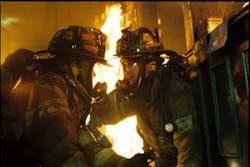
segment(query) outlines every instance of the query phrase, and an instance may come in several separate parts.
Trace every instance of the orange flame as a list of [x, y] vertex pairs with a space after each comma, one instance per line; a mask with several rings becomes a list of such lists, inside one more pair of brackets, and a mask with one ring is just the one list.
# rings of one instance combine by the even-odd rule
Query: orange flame
[[134, 154], [138, 153], [142, 153], [144, 152], [142, 148], [143, 146], [143, 141], [139, 135], [138, 135], [136, 127], [137, 119], [136, 121], [136, 116], [131, 116], [121, 121], [115, 125], [106, 125], [105, 130], [106, 128], [106, 133], [108, 138], [112, 138], [111, 139], [113, 146], [113, 148], [117, 154], [121, 155], [127, 158], [131, 158]]
[[121, 11], [121, 6], [120, 4], [116, 4], [110, 7], [106, 6], [106, 16], [107, 18], [104, 24], [101, 28], [101, 31], [105, 33], [106, 34], [108, 38], [106, 50], [105, 55], [105, 59], [107, 59], [109, 64], [113, 65], [113, 67], [105, 67], [102, 65], [98, 64], [94, 65], [95, 77], [93, 81], [93, 85], [95, 85], [98, 81], [101, 82], [106, 82], [108, 86], [107, 93], [108, 93], [114, 89], [116, 81], [123, 78], [123, 74], [121, 69], [120, 60], [119, 58], [114, 58], [114, 56], [116, 49], [116, 44], [117, 40], [121, 37], [121, 29], [122, 29], [121, 25], [121, 21], [123, 18], [121, 14], [122, 10]]
[[[101, 28], [101, 31], [105, 33], [108, 38], [106, 50], [105, 57], [108, 61], [114, 67], [106, 67], [97, 63], [94, 67], [95, 76], [93, 79], [93, 86], [98, 82], [106, 82], [108, 86], [107, 93], [108, 93], [114, 89], [116, 81], [123, 78], [123, 74], [121, 68], [120, 59], [113, 56], [116, 50], [116, 44], [117, 40], [121, 37], [121, 30], [127, 25], [121, 25], [124, 18], [122, 15], [121, 4], [115, 4], [111, 6], [106, 6], [105, 15], [106, 13], [106, 19], [104, 24]], [[113, 150], [118, 154], [127, 158], [131, 157], [137, 153], [143, 153], [143, 142], [136, 130], [136, 116], [132, 116], [122, 121], [115, 125], [107, 125], [99, 129], [110, 138], [113, 145]], [[126, 20], [125, 24], [129, 24], [128, 20]]]

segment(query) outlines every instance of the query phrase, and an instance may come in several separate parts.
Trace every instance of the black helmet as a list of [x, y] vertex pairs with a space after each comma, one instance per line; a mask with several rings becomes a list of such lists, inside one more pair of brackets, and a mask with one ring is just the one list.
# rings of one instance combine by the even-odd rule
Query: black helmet
[[152, 32], [146, 28], [142, 27], [134, 31], [130, 31], [127, 29], [122, 30], [122, 37], [117, 42], [116, 55], [122, 57], [124, 56], [129, 57], [131, 56], [132, 57], [143, 55], [145, 53], [149, 53], [154, 52], [152, 53], [159, 52], [163, 52], [163, 46], [156, 36], [154, 36]]
[[55, 34], [50, 42], [48, 49], [49, 52], [56, 55], [56, 57], [66, 57], [70, 55], [72, 59], [73, 57], [81, 59], [82, 58], [92, 59], [92, 60], [105, 64], [107, 64], [105, 58], [104, 60], [105, 51], [106, 35], [99, 30], [99, 29], [91, 27], [85, 27], [74, 25], [70, 26], [67, 26], [55, 33]]
[[158, 65], [162, 64], [164, 60], [165, 59], [161, 57], [162, 54], [166, 54], [168, 58], [176, 57], [176, 55], [178, 55], [175, 51], [169, 50], [164, 49], [162, 42], [160, 42], [157, 32], [155, 28], [155, 36], [149, 29], [142, 27], [133, 31], [129, 31], [129, 28], [122, 30], [122, 36], [117, 42], [116, 50], [116, 54], [113, 56], [117, 56], [121, 58], [131, 58], [140, 59], [147, 63], [148, 62], [152, 60], [153, 60], [157, 61]]

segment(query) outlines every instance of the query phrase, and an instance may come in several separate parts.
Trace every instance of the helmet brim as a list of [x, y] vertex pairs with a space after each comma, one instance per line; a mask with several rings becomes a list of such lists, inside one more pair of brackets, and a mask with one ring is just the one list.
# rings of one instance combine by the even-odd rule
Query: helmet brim
[[115, 54], [114, 57], [125, 58], [136, 58], [143, 57], [148, 55], [159, 56], [162, 54], [165, 54], [170, 57], [176, 56], [178, 55], [175, 51], [163, 49], [159, 50], [154, 50], [150, 51], [138, 52], [131, 54], [123, 55], [119, 55]]
[[[67, 56], [68, 55], [72, 55], [71, 59], [73, 60], [74, 59], [85, 59], [92, 60], [96, 62], [100, 63], [106, 66], [112, 67], [112, 65], [108, 63], [108, 61], [103, 58], [100, 57], [89, 53], [75, 52], [63, 51], [55, 52], [57, 53], [52, 53], [48, 50], [44, 50], [42, 51], [36, 52], [36, 60], [47, 59], [57, 58], [56, 54], [65, 55], [66, 58]], [[45, 57], [43, 57], [43, 55], [48, 55]], [[58, 57], [58, 58], [62, 58], [60, 57], [62, 56]], [[40, 54], [40, 58], [39, 56]], [[63, 55], [62, 57], [64, 57]]]
[[108, 63], [108, 61], [103, 58], [100, 57], [89, 53], [75, 52], [69, 52], [69, 54], [76, 55], [77, 55], [78, 58], [81, 57], [82, 54], [83, 59], [93, 60], [94, 61], [102, 64], [106, 66], [112, 67], [112, 65]]

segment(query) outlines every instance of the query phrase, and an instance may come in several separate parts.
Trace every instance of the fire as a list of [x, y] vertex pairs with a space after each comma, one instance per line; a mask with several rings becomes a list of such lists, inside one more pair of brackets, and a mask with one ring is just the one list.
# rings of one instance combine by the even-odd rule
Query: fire
[[117, 40], [121, 37], [121, 30], [122, 28], [120, 23], [123, 18], [121, 14], [121, 6], [120, 4], [116, 4], [110, 7], [106, 6], [106, 16], [107, 18], [104, 24], [101, 28], [101, 31], [105, 33], [106, 34], [108, 38], [105, 55], [105, 59], [107, 59], [109, 64], [113, 66], [112, 68], [108, 67], [104, 67], [103, 65], [97, 64], [94, 67], [95, 75], [96, 75], [93, 81], [93, 85], [99, 81], [104, 82], [106, 82], [108, 86], [107, 93], [108, 93], [114, 89], [116, 81], [123, 78], [123, 74], [121, 69], [120, 60], [119, 58], [114, 58], [114, 56], [116, 49], [116, 44]]
[[[93, 79], [93, 86], [98, 82], [106, 82], [108, 86], [107, 93], [109, 93], [115, 88], [115, 84], [117, 80], [123, 78], [123, 74], [121, 68], [120, 59], [113, 56], [116, 50], [116, 44], [117, 40], [121, 37], [121, 30], [125, 28], [129, 25], [129, 22], [124, 22], [122, 14], [121, 6], [122, 5], [118, 3], [111, 6], [106, 6], [106, 12], [105, 10], [106, 19], [104, 24], [101, 28], [101, 31], [107, 35], [108, 39], [106, 48], [105, 57], [108, 61], [113, 67], [108, 67], [98, 64], [95, 65], [94, 68], [95, 77]], [[115, 125], [107, 125], [99, 129], [110, 138], [113, 145], [113, 150], [118, 154], [127, 158], [131, 157], [137, 153], [143, 153], [143, 142], [136, 130], [136, 116], [132, 116], [123, 120]], [[121, 25], [122, 21], [128, 25]]]
[[137, 116], [132, 116], [128, 118], [119, 122], [118, 124], [114, 125], [106, 125], [106, 133], [108, 138], [111, 138], [111, 141], [113, 141], [113, 148], [116, 152], [118, 154], [128, 158], [131, 158], [134, 154], [139, 153], [143, 153], [143, 148], [142, 150], [143, 145], [143, 141], [142, 140], [138, 134], [135, 126], [137, 122], [136, 117]]

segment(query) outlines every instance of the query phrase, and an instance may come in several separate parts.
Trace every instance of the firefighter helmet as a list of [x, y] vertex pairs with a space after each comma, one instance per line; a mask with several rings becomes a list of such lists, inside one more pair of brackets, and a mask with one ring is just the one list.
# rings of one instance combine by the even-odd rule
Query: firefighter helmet
[[116, 53], [115, 57], [116, 56], [123, 58], [138, 58], [138, 57], [142, 58], [146, 61], [150, 59], [150, 60], [154, 59], [158, 61], [156, 62], [163, 63], [163, 59], [159, 56], [164, 53], [167, 54], [168, 50], [164, 50], [162, 42], [160, 42], [157, 32], [156, 31], [155, 36], [149, 29], [142, 27], [138, 29], [134, 31], [129, 31], [128, 29], [124, 29], [122, 32], [122, 36], [117, 42]]
[[106, 35], [99, 30], [99, 29], [91, 27], [85, 27], [74, 25], [70, 26], [67, 26], [56, 32], [49, 44], [48, 50], [51, 54], [55, 54], [57, 58], [58, 57], [66, 57], [70, 55], [73, 58], [84, 58], [91, 59], [98, 62], [105, 64], [106, 64], [106, 60], [104, 59], [105, 51]]

